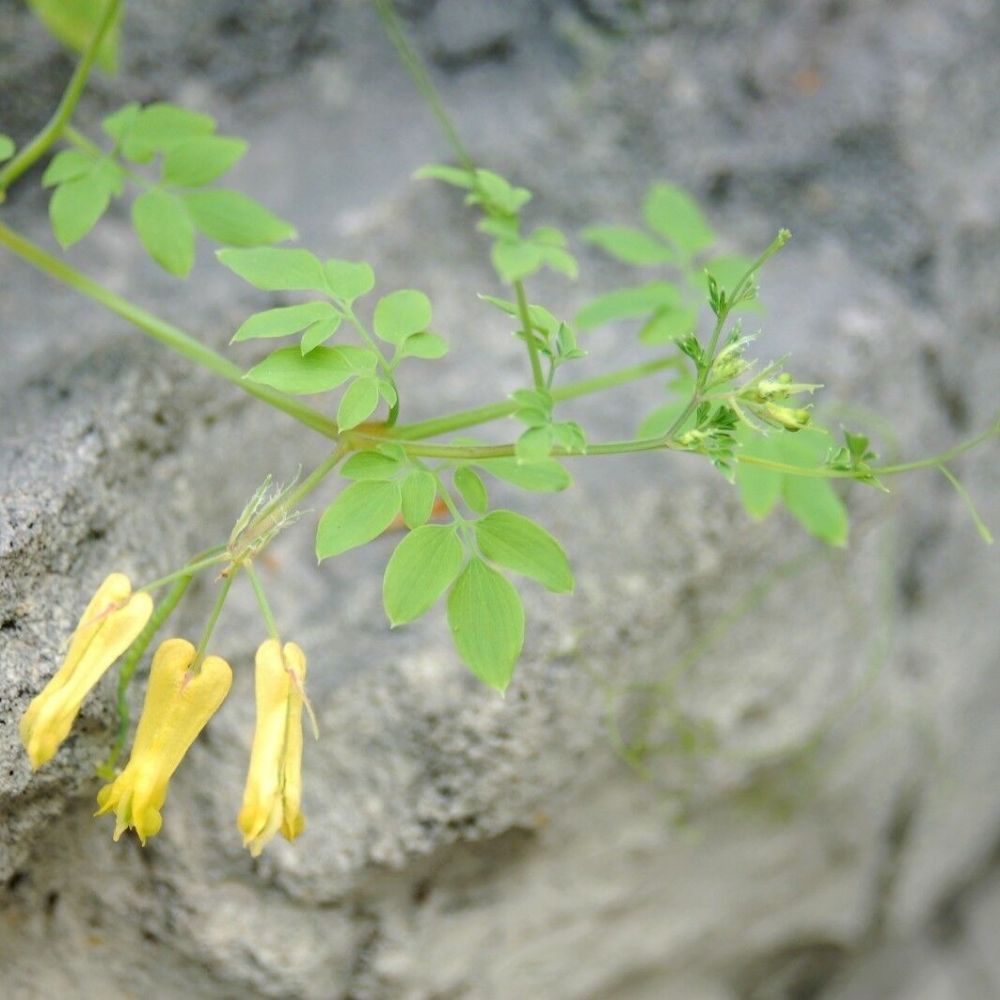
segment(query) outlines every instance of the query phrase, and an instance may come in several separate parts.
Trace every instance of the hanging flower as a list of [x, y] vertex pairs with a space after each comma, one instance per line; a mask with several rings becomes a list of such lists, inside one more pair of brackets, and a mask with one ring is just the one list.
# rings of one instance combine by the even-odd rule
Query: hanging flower
[[71, 639], [69, 649], [62, 665], [38, 696], [33, 699], [20, 722], [20, 735], [33, 767], [37, 769], [50, 760], [68, 735], [85, 697], [119, 656], [130, 646], [145, 626], [153, 611], [152, 597], [145, 592], [132, 593], [131, 582], [123, 573], [112, 573], [103, 582], [88, 605]]
[[160, 830], [162, 819], [160, 811], [166, 799], [169, 781], [190, 746], [226, 697], [232, 683], [232, 671], [227, 662], [216, 656], [206, 656], [198, 672], [189, 671], [197, 653], [192, 643], [182, 639], [170, 639], [161, 645], [154, 656], [142, 713], [128, 764], [114, 782], [102, 788], [98, 795], [99, 815], [112, 811], [116, 814], [115, 842], [127, 828], [134, 828], [143, 845]]
[[260, 646], [256, 655], [255, 683], [257, 720], [243, 802], [238, 818], [238, 826], [244, 836], [244, 844], [255, 858], [279, 830], [290, 842], [302, 832], [305, 823], [300, 810], [302, 782], [301, 765], [303, 742], [302, 719], [306, 662], [305, 654], [296, 643], [286, 643], [283, 649], [277, 639], [269, 639]]

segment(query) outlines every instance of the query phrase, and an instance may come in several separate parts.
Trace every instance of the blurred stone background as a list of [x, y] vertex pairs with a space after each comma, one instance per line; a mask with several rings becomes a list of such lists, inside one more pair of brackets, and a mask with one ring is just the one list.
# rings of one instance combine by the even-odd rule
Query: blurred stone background
[[[0, 968], [4, 997], [619, 998], [626, 1000], [971, 1000], [1000, 995], [1000, 791], [1000, 642], [995, 615], [1000, 571], [947, 482], [929, 471], [894, 481], [890, 498], [851, 488], [852, 541], [846, 552], [823, 551], [782, 514], [752, 526], [720, 477], [679, 455], [575, 461], [575, 489], [555, 498], [493, 489], [495, 502], [534, 513], [566, 543], [578, 575], [577, 594], [558, 600], [530, 586], [526, 654], [506, 701], [477, 686], [451, 651], [442, 614], [390, 635], [380, 606], [380, 577], [392, 539], [314, 567], [310, 517], [276, 543], [265, 574], [283, 630], [306, 647], [322, 738], [306, 747], [306, 834], [293, 846], [276, 842], [255, 862], [241, 848], [235, 822], [252, 728], [251, 655], [262, 634], [249, 593], [239, 586], [218, 633], [218, 648], [237, 668], [233, 693], [173, 781], [163, 832], [144, 850], [93, 818], [95, 779], [114, 727], [112, 678], [87, 702], [72, 740], [35, 776], [16, 741], [16, 719], [50, 674], [86, 598], [111, 567], [145, 580], [220, 539], [266, 472], [285, 478], [322, 458], [325, 443], [145, 341], [125, 324], [3, 253], [0, 263]], [[634, 222], [647, 183], [666, 177], [694, 191], [733, 250], [755, 251], [786, 225], [795, 239], [763, 275], [762, 357], [792, 353], [795, 374], [824, 383], [828, 420], [870, 427], [884, 455], [926, 456], [988, 425], [997, 406], [1000, 243], [1000, 7], [992, 0], [714, 0], [632, 3], [621, 0], [408, 0], [399, 7], [475, 157], [537, 192], [527, 217], [575, 232], [592, 221]], [[171, 99], [217, 116], [221, 131], [252, 140], [233, 181], [297, 224], [305, 247], [373, 262], [381, 289], [423, 287], [453, 348], [447, 364], [412, 363], [403, 380], [407, 419], [504, 396], [525, 381], [525, 359], [502, 320], [474, 295], [499, 292], [480, 238], [452, 192], [409, 180], [414, 168], [449, 154], [366, 3], [132, 1], [118, 79], [96, 78], [78, 116], [85, 128], [127, 100]], [[219, 348], [264, 298], [217, 266], [207, 245], [185, 287], [145, 260], [119, 207], [68, 259]], [[73, 64], [18, 2], [0, 0], [0, 128], [22, 141], [49, 116]], [[562, 315], [631, 275], [576, 243], [583, 277], [532, 282], [532, 296]], [[662, 379], [568, 410], [599, 437], [623, 436], [664, 397]], [[1000, 526], [995, 445], [953, 464], [995, 530]], [[2, 208], [7, 223], [52, 246], [36, 170]], [[647, 357], [626, 327], [588, 335], [589, 369]], [[615, 731], [647, 735], [651, 750], [638, 771], [615, 755]], [[183, 607], [177, 629], [195, 634], [211, 593], [204, 584]], [[249, 365], [255, 348], [243, 345], [229, 356]]]

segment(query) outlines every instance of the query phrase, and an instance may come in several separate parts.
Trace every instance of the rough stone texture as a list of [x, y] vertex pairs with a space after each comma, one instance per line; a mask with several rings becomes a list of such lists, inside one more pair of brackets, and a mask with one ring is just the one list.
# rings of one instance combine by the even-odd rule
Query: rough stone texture
[[[992, 616], [1000, 573], [947, 483], [927, 473], [898, 481], [891, 499], [853, 489], [854, 537], [847, 553], [820, 552], [782, 517], [751, 527], [718, 477], [677, 456], [578, 462], [576, 489], [558, 498], [494, 494], [542, 518], [571, 548], [579, 583], [571, 601], [533, 590], [526, 658], [505, 702], [473, 683], [448, 647], [441, 615], [390, 635], [379, 602], [387, 539], [315, 569], [308, 523], [280, 538], [265, 569], [279, 621], [310, 652], [311, 690], [323, 737], [307, 747], [306, 833], [294, 847], [277, 842], [255, 863], [241, 850], [234, 824], [252, 726], [250, 660], [261, 630], [248, 594], [237, 589], [217, 642], [238, 669], [233, 693], [173, 782], [163, 833], [143, 851], [92, 820], [93, 769], [110, 739], [112, 680], [87, 703], [75, 736], [53, 764], [32, 777], [16, 741], [16, 718], [51, 671], [86, 594], [112, 566], [148, 578], [220, 538], [266, 471], [283, 477], [323, 456], [324, 443], [206, 378], [20, 263], [4, 260], [0, 273], [6, 362], [0, 373], [0, 870], [4, 996], [534, 997], [690, 1000], [903, 997], [973, 1000], [996, 993], [997, 882], [1000, 643]], [[901, 455], [929, 454], [991, 420], [1000, 373], [996, 336], [1000, 222], [996, 52], [1000, 15], [988, 0], [804, 3], [572, 3], [459, 5], [441, 1], [404, 5], [476, 156], [536, 190], [533, 218], [573, 229], [594, 220], [630, 221], [648, 181], [668, 175], [697, 191], [734, 247], [753, 249], [786, 224], [797, 237], [765, 274], [764, 355], [793, 353], [795, 373], [822, 380], [834, 419], [868, 420], [836, 405], [868, 407], [890, 424]], [[209, 110], [254, 146], [237, 180], [299, 224], [305, 246], [375, 261], [381, 287], [425, 287], [454, 349], [450, 363], [408, 373], [403, 396], [413, 418], [507, 393], [524, 379], [524, 361], [503, 324], [471, 295], [496, 284], [454, 195], [407, 181], [416, 165], [448, 156], [364, 5], [132, 3], [123, 79], [98, 82], [83, 121], [127, 99], [171, 96]], [[261, 299], [202, 256], [188, 298], [137, 254], [123, 215], [115, 215], [69, 258], [218, 345]], [[2, 4], [0, 124], [22, 137], [43, 118], [68, 64], [7, 2]], [[627, 434], [663, 392], [659, 383], [569, 408], [607, 438]], [[539, 281], [537, 297], [565, 312], [627, 273], [585, 253], [582, 282]], [[995, 446], [954, 464], [994, 528], [1000, 521]], [[614, 757], [609, 718], [631, 733], [647, 719], [653, 752], [641, 777]], [[44, 239], [44, 200], [24, 182], [4, 209], [15, 225]], [[642, 357], [628, 332], [592, 335], [590, 365]], [[205, 610], [207, 585], [183, 606], [177, 629], [193, 635]], [[747, 612], [719, 635], [711, 623], [733, 610]], [[649, 692], [673, 678], [677, 698]]]

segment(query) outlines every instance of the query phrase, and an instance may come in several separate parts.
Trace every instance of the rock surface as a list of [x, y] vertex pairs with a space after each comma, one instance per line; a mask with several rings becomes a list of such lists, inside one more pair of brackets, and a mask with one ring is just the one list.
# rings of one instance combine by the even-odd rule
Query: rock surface
[[[678, 457], [579, 461], [574, 490], [553, 498], [494, 491], [496, 501], [535, 513], [568, 545], [577, 573], [577, 594], [560, 600], [528, 587], [529, 637], [517, 680], [503, 702], [471, 681], [449, 646], [442, 615], [389, 634], [380, 604], [387, 539], [315, 568], [308, 522], [277, 541], [264, 576], [283, 630], [306, 648], [322, 739], [306, 746], [306, 834], [293, 846], [276, 842], [254, 863], [241, 848], [234, 823], [252, 729], [251, 656], [262, 632], [249, 594], [239, 587], [219, 629], [219, 649], [237, 668], [233, 693], [173, 781], [163, 833], [142, 850], [93, 819], [94, 765], [105, 755], [113, 723], [113, 679], [87, 702], [75, 735], [51, 765], [32, 776], [15, 737], [18, 716], [52, 670], [86, 596], [111, 567], [148, 579], [219, 539], [267, 471], [283, 479], [321, 459], [325, 443], [147, 344], [121, 322], [6, 256], [0, 268], [5, 357], [0, 373], [0, 870], [4, 996], [530, 997], [688, 1000], [903, 997], [973, 1000], [1000, 992], [1000, 973], [990, 947], [998, 929], [1000, 639], [993, 619], [1000, 572], [947, 482], [926, 472], [896, 481], [890, 499], [852, 489], [853, 541], [846, 552], [822, 552], [782, 516], [751, 526], [720, 478]], [[649, 181], [668, 176], [697, 192], [734, 248], [753, 250], [786, 224], [796, 238], [765, 274], [762, 355], [793, 354], [795, 373], [825, 382], [832, 421], [889, 423], [882, 451], [925, 456], [971, 434], [994, 418], [1000, 362], [996, 339], [1000, 220], [996, 53], [1000, 15], [988, 0], [769, 4], [647, 3], [454, 4], [406, 3], [409, 23], [475, 156], [536, 191], [531, 219], [577, 230], [591, 221], [631, 222]], [[524, 381], [524, 359], [502, 323], [473, 294], [497, 291], [483, 248], [452, 193], [410, 183], [412, 169], [448, 154], [365, 5], [131, 3], [122, 78], [97, 82], [80, 115], [85, 123], [127, 99], [169, 97], [209, 111], [253, 145], [236, 181], [298, 224], [305, 247], [374, 262], [381, 288], [424, 287], [452, 359], [403, 378], [408, 418], [503, 396]], [[68, 259], [218, 346], [262, 298], [213, 264], [206, 247], [185, 294], [138, 255], [123, 214], [109, 218]], [[45, 118], [59, 75], [70, 69], [21, 8], [0, 2], [0, 125], [22, 139]], [[568, 408], [603, 438], [623, 436], [663, 397], [660, 383]], [[583, 251], [581, 283], [538, 281], [535, 297], [565, 314], [627, 273]], [[995, 445], [954, 463], [989, 523], [1000, 525]], [[27, 178], [4, 207], [5, 221], [46, 240], [45, 201]], [[591, 367], [643, 357], [629, 330], [591, 335]], [[616, 758], [612, 722], [652, 743], [641, 775]], [[196, 634], [211, 596], [207, 583], [182, 608], [178, 629]]]

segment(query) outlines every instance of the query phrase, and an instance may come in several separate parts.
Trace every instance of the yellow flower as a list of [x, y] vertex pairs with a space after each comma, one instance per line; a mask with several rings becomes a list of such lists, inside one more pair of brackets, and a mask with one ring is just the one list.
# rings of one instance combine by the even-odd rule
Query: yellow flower
[[224, 699], [231, 686], [232, 672], [227, 662], [216, 656], [206, 656], [198, 673], [188, 672], [197, 651], [189, 641], [172, 638], [161, 645], [154, 656], [142, 713], [128, 764], [115, 781], [101, 789], [98, 795], [99, 815], [114, 810], [116, 815], [115, 842], [127, 828], [134, 828], [142, 844], [161, 829], [162, 819], [160, 812], [167, 795], [169, 781], [188, 749]]
[[20, 723], [20, 735], [34, 769], [39, 768], [53, 757], [62, 741], [67, 737], [84, 699], [118, 657], [129, 647], [142, 630], [152, 614], [153, 604], [150, 594], [143, 592], [133, 594], [128, 576], [113, 572], [104, 580], [87, 607], [73, 635], [63, 664], [39, 695], [31, 702]]
[[238, 818], [238, 826], [244, 837], [244, 844], [255, 858], [279, 830], [290, 842], [303, 831], [304, 820], [300, 810], [302, 784], [301, 765], [303, 742], [302, 719], [307, 658], [296, 643], [287, 643], [282, 650], [279, 640], [271, 639], [261, 644], [256, 655], [255, 681], [257, 720], [243, 802]]

